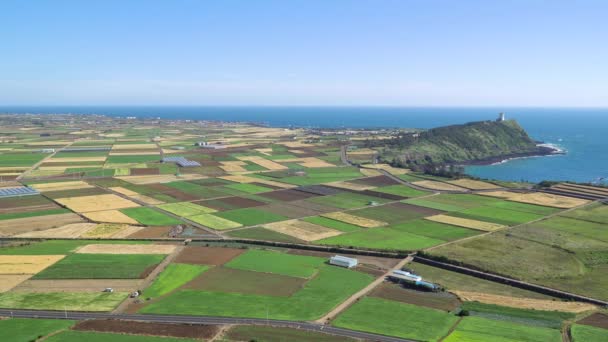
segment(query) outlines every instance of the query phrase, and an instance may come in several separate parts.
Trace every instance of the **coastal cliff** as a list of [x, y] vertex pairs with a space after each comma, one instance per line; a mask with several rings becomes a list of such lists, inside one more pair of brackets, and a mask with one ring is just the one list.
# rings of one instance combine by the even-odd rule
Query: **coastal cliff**
[[415, 168], [427, 165], [480, 164], [489, 164], [512, 158], [554, 154], [558, 151], [550, 147], [544, 146], [533, 140], [521, 126], [514, 120], [505, 120], [503, 121], [483, 121], [435, 128], [420, 132], [407, 133], [385, 140], [366, 142], [367, 146], [379, 150], [379, 160], [399, 166]]

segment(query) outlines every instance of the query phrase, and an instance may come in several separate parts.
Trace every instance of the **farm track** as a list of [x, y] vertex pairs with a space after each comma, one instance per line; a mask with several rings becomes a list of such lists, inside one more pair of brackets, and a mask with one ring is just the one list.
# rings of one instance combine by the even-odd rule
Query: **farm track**
[[52, 158], [53, 157], [59, 152], [68, 147], [72, 145], [75, 141], [74, 141], [60, 148], [55, 150], [56, 151], [52, 153], [35, 164], [27, 170], [22, 173], [14, 180], [18, 181], [22, 179], [25, 176], [30, 173], [47, 160]]
[[328, 326], [316, 323], [283, 320], [240, 318], [232, 318], [200, 316], [164, 315], [120, 314], [85, 312], [53, 311], [21, 310], [0, 309], [0, 316], [15, 318], [39, 318], [80, 320], [97, 319], [116, 319], [149, 322], [156, 322], [180, 324], [186, 324], [225, 325], [229, 324], [236, 325], [262, 325], [280, 327], [284, 327], [331, 334], [341, 336], [373, 341], [386, 342], [416, 342], [411, 340], [375, 334]]
[[391, 274], [391, 272], [395, 270], [399, 270], [406, 264], [413, 260], [413, 256], [409, 254], [409, 256], [402, 260], [397, 264], [364, 288], [353, 295], [344, 301], [331, 311], [329, 313], [314, 322], [322, 324], [329, 321], [335, 317], [340, 313], [349, 307], [358, 300], [370, 292], [380, 284], [385, 281], [386, 277]]

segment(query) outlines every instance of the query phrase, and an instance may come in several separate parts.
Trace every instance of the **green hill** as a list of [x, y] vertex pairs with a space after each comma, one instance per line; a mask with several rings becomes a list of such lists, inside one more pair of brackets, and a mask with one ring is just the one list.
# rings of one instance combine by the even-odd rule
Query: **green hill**
[[390, 139], [368, 143], [370, 147], [374, 147], [380, 151], [380, 160], [407, 167], [429, 165], [479, 163], [490, 163], [513, 157], [550, 154], [553, 150], [546, 147], [539, 147], [535, 141], [529, 137], [525, 130], [515, 120], [505, 121], [485, 121], [440, 127], [417, 133], [407, 133]]

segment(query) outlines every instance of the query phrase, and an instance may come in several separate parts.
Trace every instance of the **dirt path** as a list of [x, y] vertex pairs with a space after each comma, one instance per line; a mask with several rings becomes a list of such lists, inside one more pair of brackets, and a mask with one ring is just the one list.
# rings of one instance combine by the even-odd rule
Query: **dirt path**
[[385, 280], [385, 279], [392, 271], [401, 269], [405, 265], [413, 260], [413, 256], [410, 255], [406, 258], [402, 260], [396, 265], [392, 268], [387, 271], [386, 273], [379, 277], [367, 286], [350, 297], [324, 316], [314, 322], [324, 324], [336, 317], [339, 313], [343, 311], [371, 291]]
[[35, 164], [16, 178], [17, 181], [21, 179], [34, 170], [40, 165], [57, 154], [59, 152], [66, 148], [71, 146], [74, 142], [74, 141], [58, 149], [55, 149], [55, 152], [52, 153], [47, 156]]
[[224, 336], [232, 327], [232, 325], [222, 325], [216, 335], [207, 341], [208, 342], [223, 341]]
[[[156, 278], [181, 252], [186, 246], [179, 246], [161, 262], [139, 285], [140, 289], [142, 290], [148, 287]], [[131, 298], [129, 297], [113, 310], [112, 313], [123, 313], [126, 308], [136, 300], [136, 298]]]

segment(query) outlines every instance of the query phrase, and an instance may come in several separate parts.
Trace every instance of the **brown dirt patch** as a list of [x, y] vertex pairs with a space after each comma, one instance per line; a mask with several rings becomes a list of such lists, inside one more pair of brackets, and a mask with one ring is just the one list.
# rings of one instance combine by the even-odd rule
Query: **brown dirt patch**
[[25, 275], [7, 274], [0, 274], [0, 293], [6, 292], [12, 289], [21, 283], [25, 281], [31, 277], [30, 273]]
[[418, 291], [402, 287], [401, 285], [388, 282], [384, 282], [374, 289], [370, 294], [370, 296], [421, 306], [447, 311], [451, 311], [457, 308], [461, 304], [457, 297], [446, 292], [438, 293]]
[[270, 223], [263, 226], [264, 228], [272, 230], [276, 232], [292, 236], [300, 240], [307, 241], [314, 241], [342, 234], [342, 232], [337, 230], [299, 220], [289, 220], [285, 221]]
[[147, 184], [145, 186], [158, 192], [168, 195], [181, 201], [190, 201], [199, 199], [199, 197], [192, 195], [186, 193], [162, 184]]
[[13, 213], [19, 213], [30, 212], [47, 210], [52, 209], [60, 208], [59, 206], [53, 203], [37, 206], [30, 206], [18, 207], [14, 208], [0, 209], [0, 214]]
[[72, 223], [76, 223], [85, 221], [79, 216], [72, 213], [67, 213], [65, 214], [49, 215], [34, 217], [23, 218], [7, 220], [0, 220], [0, 236], [10, 236], [23, 233], [60, 227]]
[[70, 224], [57, 228], [48, 229], [48, 230], [30, 232], [22, 234], [17, 235], [17, 237], [45, 238], [77, 238], [91, 230], [95, 228], [98, 225], [94, 223], [73, 223], [75, 224]]
[[371, 275], [376, 278], [385, 274], [385, 271], [378, 269], [377, 268], [365, 265], [359, 265], [353, 270], [363, 273]]
[[377, 191], [371, 190], [365, 190], [358, 193], [370, 196], [380, 198], [391, 200], [400, 200], [408, 198], [408, 197], [401, 196], [393, 194], [385, 193]]
[[160, 174], [158, 168], [132, 168], [130, 169], [131, 175], [156, 175]]
[[285, 190], [281, 190], [269, 192], [264, 193], [259, 195], [267, 198], [280, 201], [293, 201], [306, 199], [312, 197], [316, 197], [317, 195], [310, 193], [289, 189]]
[[274, 203], [261, 207], [262, 210], [281, 215], [285, 216], [289, 218], [300, 218], [310, 216], [315, 216], [324, 212], [304, 207], [290, 204], [292, 202], [280, 202], [278, 203]]
[[568, 302], [552, 300], [525, 298], [521, 298], [483, 293], [464, 291], [451, 291], [464, 301], [475, 301], [487, 304], [493, 304], [517, 308], [528, 309], [551, 311], [558, 311], [579, 313], [581, 312], [598, 309], [596, 306], [591, 304], [578, 302]]
[[335, 208], [327, 205], [319, 204], [311, 202], [308, 202], [304, 200], [297, 200], [299, 201], [294, 201], [289, 203], [290, 205], [291, 206], [304, 208], [308, 210], [314, 211], [318, 213], [326, 213], [340, 210], [339, 208]]
[[29, 207], [37, 208], [40, 207], [42, 208], [46, 206], [52, 205], [56, 207], [54, 203], [42, 196], [38, 195], [31, 195], [33, 196], [14, 197], [8, 198], [4, 198], [0, 199], [0, 210], [10, 210], [10, 212], [14, 212], [15, 209], [22, 210]]
[[124, 199], [114, 194], [105, 194], [103, 195], [85, 196], [56, 199], [57, 202], [77, 212], [89, 212], [98, 211], [119, 209], [139, 207], [139, 205], [129, 200]]
[[197, 325], [177, 324], [157, 323], [159, 322], [150, 323], [134, 321], [110, 320], [87, 320], [78, 322], [71, 330], [105, 332], [145, 335], [162, 336], [182, 338], [210, 339], [218, 333], [220, 326], [208, 325]]
[[423, 216], [436, 215], [444, 213], [444, 211], [434, 209], [420, 206], [413, 205], [405, 203], [392, 203], [387, 205], [388, 206], [398, 209], [417, 213], [421, 214]]
[[138, 231], [128, 236], [130, 238], [159, 238], [168, 237], [168, 233], [174, 228], [170, 226], [161, 226], [159, 227], [148, 227]]
[[306, 279], [274, 274], [257, 272], [220, 267], [217, 267], [207, 271], [203, 274], [187, 284], [182, 288], [210, 291], [240, 293], [276, 296], [289, 296], [300, 290], [305, 285]]
[[0, 255], [0, 274], [35, 274], [41, 271], [60, 260], [64, 258], [64, 255]]
[[40, 279], [35, 279], [31, 280], [27, 280], [13, 289], [16, 292], [35, 292], [39, 293], [54, 292], [100, 292], [106, 288], [112, 288], [118, 292], [131, 292], [138, 289], [142, 281], [141, 279], [58, 279], [52, 280]]
[[608, 315], [600, 313], [595, 313], [577, 322], [579, 324], [587, 325], [605, 329], [608, 329]]
[[210, 247], [188, 246], [175, 258], [174, 262], [177, 263], [200, 264], [209, 265], [221, 265], [228, 262], [244, 252], [246, 250], [232, 248]]
[[94, 188], [88, 188], [69, 190], [51, 191], [43, 193], [48, 197], [53, 199], [62, 198], [72, 197], [89, 196], [95, 195], [108, 194], [108, 192], [102, 189], [96, 187]]

